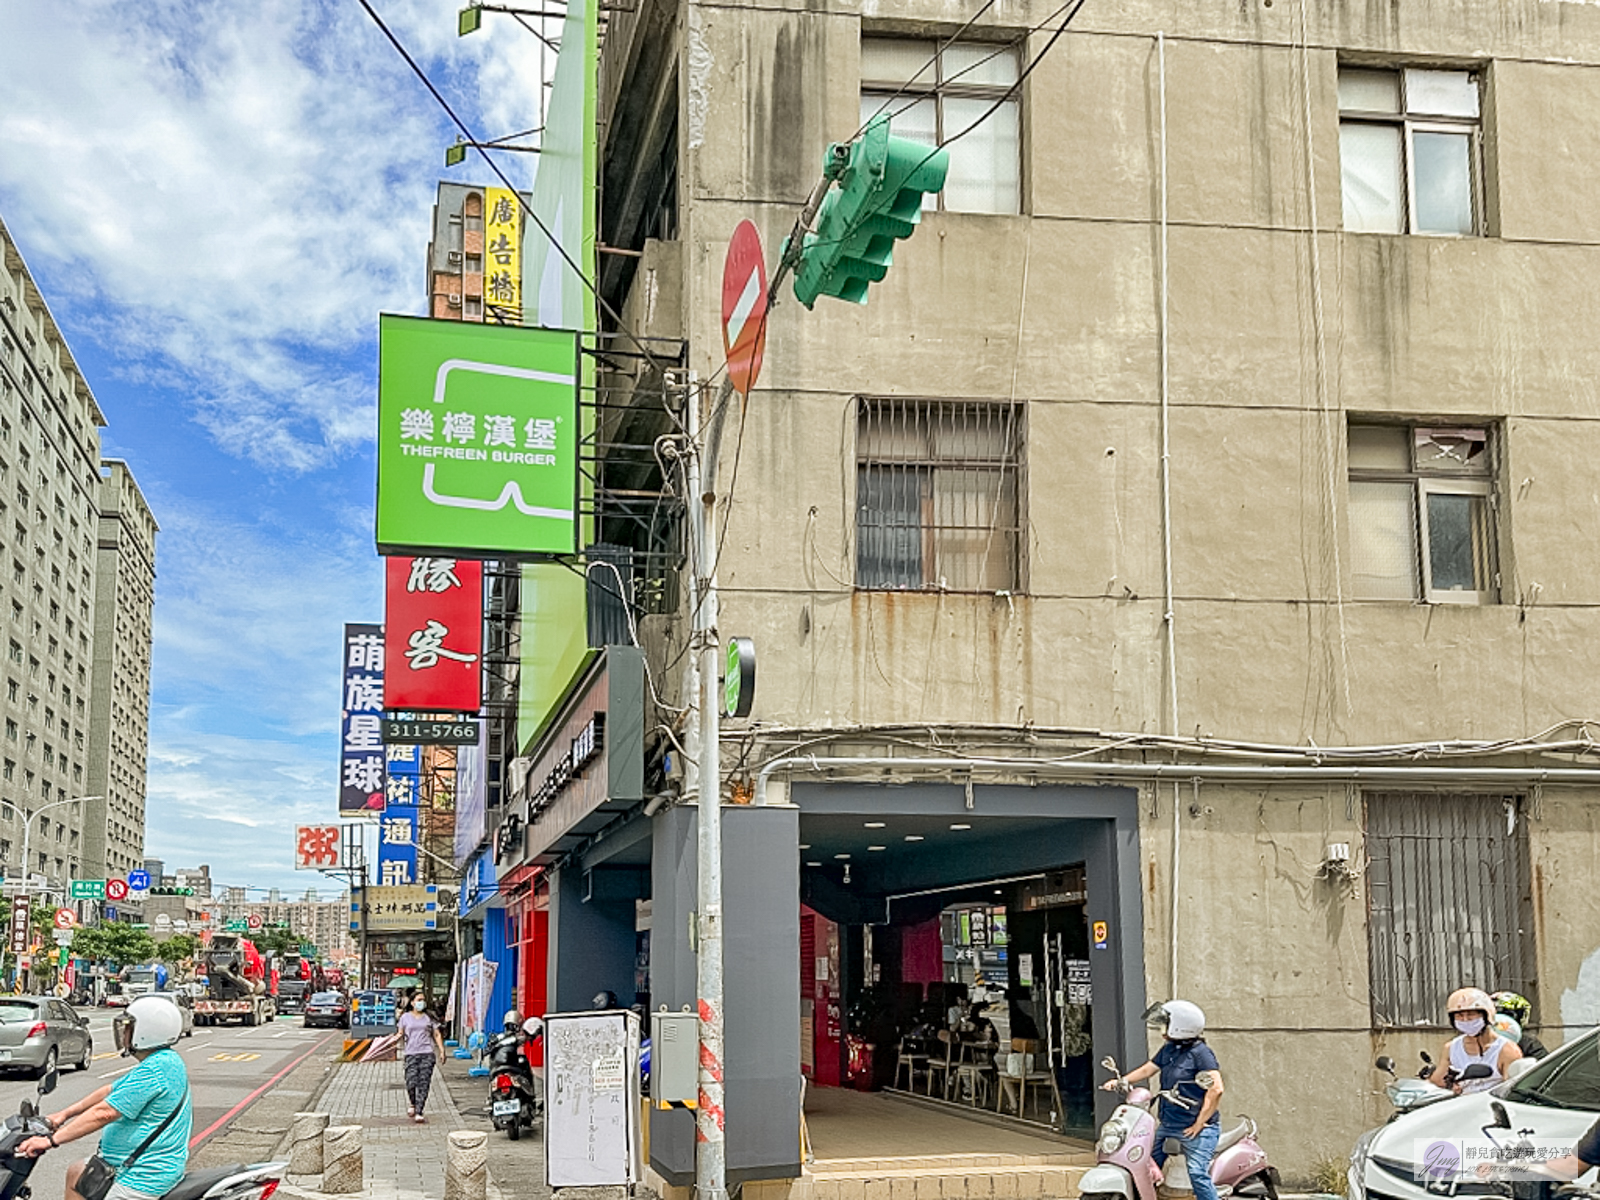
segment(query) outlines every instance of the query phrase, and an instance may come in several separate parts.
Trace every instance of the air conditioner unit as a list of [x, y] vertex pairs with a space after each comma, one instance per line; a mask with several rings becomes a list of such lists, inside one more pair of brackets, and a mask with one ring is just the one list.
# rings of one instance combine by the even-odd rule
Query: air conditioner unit
[[453, 308], [459, 308], [461, 305], [461, 293], [449, 293], [447, 298], [449, 306]]
[[457, 264], [462, 261], [463, 255], [461, 251], [451, 251], [447, 253], [448, 263]]

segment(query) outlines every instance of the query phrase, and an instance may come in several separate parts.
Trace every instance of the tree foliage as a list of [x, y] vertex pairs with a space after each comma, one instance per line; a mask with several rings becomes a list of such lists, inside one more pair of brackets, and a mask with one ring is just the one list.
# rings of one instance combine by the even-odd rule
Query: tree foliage
[[71, 947], [74, 955], [119, 966], [152, 960], [158, 956], [156, 943], [147, 931], [135, 929], [126, 923], [110, 923], [95, 927], [82, 927], [76, 930]]
[[293, 930], [285, 928], [271, 928], [260, 932], [251, 938], [262, 953], [280, 955], [299, 952], [301, 939]]
[[193, 933], [176, 933], [159, 944], [158, 951], [163, 959], [170, 962], [195, 958], [199, 951], [199, 938]]

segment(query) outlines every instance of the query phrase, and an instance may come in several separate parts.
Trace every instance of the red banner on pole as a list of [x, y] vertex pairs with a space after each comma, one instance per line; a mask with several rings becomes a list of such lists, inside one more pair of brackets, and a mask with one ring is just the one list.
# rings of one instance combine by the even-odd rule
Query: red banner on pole
[[386, 561], [386, 605], [383, 694], [385, 710], [477, 712], [482, 704], [483, 592], [481, 562], [471, 560], [389, 557]]

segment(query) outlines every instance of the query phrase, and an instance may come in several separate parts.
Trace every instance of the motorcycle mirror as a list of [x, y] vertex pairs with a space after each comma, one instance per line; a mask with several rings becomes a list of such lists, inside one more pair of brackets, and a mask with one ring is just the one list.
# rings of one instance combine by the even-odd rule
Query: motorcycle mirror
[[1464, 1082], [1492, 1077], [1493, 1072], [1487, 1064], [1481, 1063], [1474, 1063], [1466, 1068], [1458, 1078]]
[[24, 1098], [19, 1107], [19, 1115], [24, 1122], [31, 1120], [37, 1113], [35, 1106], [28, 1100]]
[[1420, 1056], [1422, 1061], [1432, 1067], [1434, 1061], [1426, 1050], [1420, 1052]]
[[1386, 1055], [1378, 1058], [1375, 1063], [1376, 1068], [1392, 1075], [1395, 1074], [1395, 1065], [1393, 1059]]
[[[1491, 1128], [1511, 1129], [1512, 1125], [1504, 1105], [1499, 1100], [1495, 1100], [1490, 1103], [1491, 1112], [1494, 1119]], [[1463, 1078], [1468, 1077], [1464, 1073]]]
[[38, 1087], [38, 1094], [42, 1096], [52, 1093], [57, 1087], [59, 1080], [59, 1072], [51, 1069], [40, 1081]]

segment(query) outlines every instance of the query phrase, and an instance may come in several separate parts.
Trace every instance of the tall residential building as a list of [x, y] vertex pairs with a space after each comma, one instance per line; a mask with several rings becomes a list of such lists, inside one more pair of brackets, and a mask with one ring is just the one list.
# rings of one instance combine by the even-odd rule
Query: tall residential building
[[521, 252], [522, 211], [504, 190], [440, 181], [433, 211], [433, 236], [428, 249], [428, 315], [436, 319], [484, 322], [517, 323], [520, 319], [521, 277], [515, 263]]
[[[99, 434], [104, 418], [9, 230], [0, 222], [0, 605], [4, 628], [0, 680], [4, 726], [0, 741], [0, 861], [8, 876], [43, 875], [54, 887], [86, 873], [91, 861], [87, 831], [104, 823], [74, 798], [107, 790], [95, 784], [94, 704], [101, 700], [96, 655], [103, 496]], [[140, 702], [129, 702], [120, 734], [131, 752], [127, 763], [142, 774], [147, 721], [148, 599], [142, 608], [132, 603], [122, 624], [143, 627], [144, 665], [123, 674], [140, 682]], [[142, 812], [112, 841], [122, 862], [142, 852]], [[60, 805], [32, 816], [46, 804]]]
[[159, 528], [126, 462], [106, 460], [101, 481], [88, 780], [87, 794], [98, 798], [85, 802], [83, 875], [88, 878], [122, 876], [139, 865], [143, 857], [155, 566], [155, 536]]
[[213, 929], [220, 929], [224, 923], [248, 920], [252, 916], [259, 916], [265, 925], [286, 925], [304, 941], [315, 945], [321, 957], [330, 961], [341, 961], [354, 950], [355, 942], [349, 930], [350, 907], [347, 893], [341, 893], [332, 899], [321, 899], [313, 888], [300, 899], [286, 901], [278, 889], [272, 889], [265, 900], [253, 901], [244, 899], [246, 892], [244, 888], [229, 887], [222, 890], [223, 899], [209, 904]]
[[[1200, 1003], [1228, 1083], [1227, 1112], [1251, 1111], [1285, 1178], [1304, 1179], [1385, 1116], [1374, 1055], [1409, 1063], [1451, 1034], [1445, 997], [1463, 983], [1526, 994], [1547, 1044], [1580, 1038], [1600, 1022], [1595, 865], [1600, 839], [1594, 648], [1600, 636], [1600, 506], [1595, 487], [1600, 206], [1595, 205], [1600, 5], [1521, 0], [1116, 4], [995, 6], [934, 0], [807, 6], [644, 0], [609, 21], [598, 78], [600, 292], [634, 332], [681, 336], [691, 379], [721, 383], [725, 248], [742, 220], [758, 226], [770, 268], [835, 144], [883, 113], [909, 141], [946, 144], [949, 177], [862, 306], [822, 297], [808, 310], [785, 282], [755, 394], [728, 406], [714, 475], [716, 554], [682, 570], [721, 578], [717, 642], [750, 636], [761, 664], [752, 712], [722, 724], [723, 891], [718, 919], [696, 894], [697, 780], [678, 781], [691, 602], [639, 621], [649, 688], [620, 654], [593, 662], [538, 735], [497, 839], [534, 891], [511, 912], [525, 930], [547, 921], [551, 1007], [604, 987], [672, 1011], [695, 1004], [696, 931], [721, 920], [726, 976], [727, 1164], [745, 1181], [796, 1177], [802, 1073], [819, 1108], [847, 1071], [891, 1084], [899, 1038], [948, 1003], [987, 1001], [1061, 1092], [1048, 1118], [1090, 1136], [1115, 1099], [1094, 1089], [1093, 1063], [1147, 1056], [1146, 1004], [1176, 995]], [[596, 368], [623, 444], [679, 443], [687, 403], [708, 417], [717, 394], [682, 389], [664, 410], [655, 371]], [[694, 1120], [653, 1111], [649, 1157], [670, 1185], [693, 1182]], [[605, 753], [577, 775], [573, 750], [603, 715]], [[1533, 1095], [1580, 1108], [1581, 1086], [1555, 1073]], [[617, 449], [598, 447], [598, 505]], [[857, 1062], [849, 1039], [875, 1043], [884, 1062]], [[887, 1108], [878, 1153], [902, 1150]], [[669, 461], [663, 510], [685, 486]], [[812, 1128], [818, 1160], [841, 1154]]]

